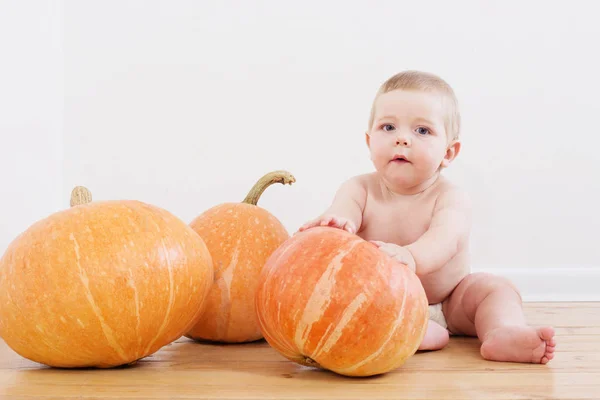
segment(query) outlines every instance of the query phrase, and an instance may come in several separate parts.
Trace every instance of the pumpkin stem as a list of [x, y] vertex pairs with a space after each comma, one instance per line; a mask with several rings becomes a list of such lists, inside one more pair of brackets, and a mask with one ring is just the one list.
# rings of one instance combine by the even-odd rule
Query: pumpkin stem
[[246, 197], [242, 202], [253, 205], [257, 205], [259, 199], [262, 194], [266, 188], [275, 183], [290, 184], [290, 185], [296, 181], [293, 175], [286, 171], [281, 170], [268, 173], [259, 179], [255, 185], [252, 188]]
[[309, 357], [303, 356], [299, 363], [306, 366], [316, 368], [322, 368], [321, 365], [314, 360]]
[[86, 188], [82, 186], [76, 186], [72, 191], [71, 195], [70, 204], [71, 207], [86, 204], [92, 201], [92, 196], [90, 191]]

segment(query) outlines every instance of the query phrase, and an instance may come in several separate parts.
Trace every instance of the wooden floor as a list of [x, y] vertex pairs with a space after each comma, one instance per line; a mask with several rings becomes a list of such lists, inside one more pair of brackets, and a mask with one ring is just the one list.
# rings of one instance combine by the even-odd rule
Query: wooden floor
[[332, 373], [299, 366], [284, 359], [264, 342], [241, 345], [219, 345], [201, 344], [182, 339], [166, 347], [132, 367], [109, 370], [59, 370], [42, 366], [21, 358], [0, 341], [0, 399], [77, 398], [164, 399], [182, 398], [196, 399], [389, 399], [600, 399], [600, 303], [533, 303], [525, 305], [529, 322], [534, 325], [551, 324], [556, 327], [558, 342], [555, 359], [546, 366], [483, 361], [479, 356], [477, 339], [453, 337], [448, 347], [440, 352], [417, 353], [401, 368], [385, 375], [371, 378], [347, 378]]

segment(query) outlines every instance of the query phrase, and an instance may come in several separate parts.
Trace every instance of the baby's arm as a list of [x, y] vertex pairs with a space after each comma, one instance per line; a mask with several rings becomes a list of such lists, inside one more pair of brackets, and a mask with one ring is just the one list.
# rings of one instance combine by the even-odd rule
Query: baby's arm
[[429, 228], [418, 240], [405, 247], [413, 256], [416, 266], [416, 273], [421, 276], [429, 274], [438, 270], [448, 263], [457, 253], [461, 242], [467, 240], [470, 232], [471, 216], [470, 201], [465, 194], [456, 189], [452, 189], [440, 195], [435, 206], [432, 220]]
[[357, 176], [343, 183], [337, 191], [331, 205], [321, 216], [306, 223], [300, 227], [299, 232], [315, 226], [331, 226], [346, 230], [351, 233], [356, 233], [362, 224], [362, 215], [366, 200], [366, 190], [364, 185]]

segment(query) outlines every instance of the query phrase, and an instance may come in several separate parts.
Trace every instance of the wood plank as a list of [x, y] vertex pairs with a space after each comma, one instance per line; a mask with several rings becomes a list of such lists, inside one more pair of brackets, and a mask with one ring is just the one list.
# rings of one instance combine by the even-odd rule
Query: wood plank
[[263, 341], [238, 345], [220, 345], [194, 342], [183, 338], [130, 367], [107, 370], [63, 370], [46, 367], [24, 359], [16, 354], [0, 341], [0, 399], [50, 399], [77, 398], [170, 399], [177, 398], [200, 399], [322, 399], [335, 398], [362, 399], [550, 399], [600, 399], [600, 325], [594, 326], [600, 313], [600, 303], [525, 304], [528, 320], [557, 326], [557, 357], [547, 365], [489, 362], [479, 356], [479, 342], [476, 338], [453, 337], [447, 348], [436, 352], [421, 352], [410, 358], [404, 366], [385, 375], [369, 378], [348, 378], [329, 372], [300, 366], [285, 359]]

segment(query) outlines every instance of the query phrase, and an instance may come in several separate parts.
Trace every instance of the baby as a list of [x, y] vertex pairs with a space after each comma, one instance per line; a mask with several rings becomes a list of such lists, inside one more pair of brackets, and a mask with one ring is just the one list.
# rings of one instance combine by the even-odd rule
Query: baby
[[449, 334], [475, 336], [482, 342], [480, 350], [482, 357], [489, 360], [545, 364], [553, 358], [555, 349], [554, 331], [552, 327], [535, 328], [527, 325], [522, 309], [522, 300], [517, 289], [506, 279], [486, 273], [471, 273], [468, 258], [471, 212], [468, 197], [440, 173], [459, 155], [461, 147], [459, 139], [460, 119], [456, 97], [451, 87], [443, 80], [432, 74], [408, 70], [391, 77], [379, 89], [372, 107], [366, 141], [376, 171], [349, 179], [340, 186], [329, 209], [322, 215], [299, 228], [300, 232], [315, 226], [331, 226], [346, 230], [374, 243], [383, 251], [413, 269], [422, 282], [430, 304], [430, 320], [419, 350], [438, 350], [448, 344]]

